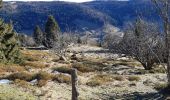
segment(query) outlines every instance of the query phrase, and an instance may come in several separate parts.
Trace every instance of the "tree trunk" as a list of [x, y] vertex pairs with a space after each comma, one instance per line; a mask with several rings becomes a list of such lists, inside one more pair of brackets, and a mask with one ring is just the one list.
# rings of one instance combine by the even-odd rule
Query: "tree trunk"
[[78, 98], [79, 94], [77, 89], [78, 83], [77, 70], [75, 69], [71, 69], [71, 73], [72, 87], [72, 100], [78, 100]]
[[145, 70], [151, 70], [153, 65], [154, 64], [143, 64], [142, 62], [142, 66], [143, 66]]

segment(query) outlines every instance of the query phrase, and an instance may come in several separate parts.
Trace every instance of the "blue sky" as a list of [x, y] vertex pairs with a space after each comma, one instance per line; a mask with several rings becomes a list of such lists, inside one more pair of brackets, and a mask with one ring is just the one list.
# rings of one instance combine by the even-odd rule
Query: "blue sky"
[[[63, 1], [76, 2], [78, 3], [83, 2], [94, 1], [92, 0], [2, 0], [5, 1]], [[126, 0], [118, 0], [121, 1], [128, 1]]]
[[94, 1], [92, 0], [2, 0], [5, 1], [63, 1], [76, 2], [81, 2]]

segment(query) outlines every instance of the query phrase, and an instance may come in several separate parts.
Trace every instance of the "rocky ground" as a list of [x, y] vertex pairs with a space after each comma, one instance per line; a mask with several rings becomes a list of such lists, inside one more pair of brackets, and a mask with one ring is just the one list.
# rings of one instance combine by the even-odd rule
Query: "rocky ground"
[[[85, 63], [86, 67], [95, 68], [95, 70], [90, 69], [90, 71], [86, 69], [80, 70], [80, 75], [78, 72], [78, 77], [79, 81], [78, 90], [80, 94], [79, 97], [80, 100], [113, 100], [117, 99], [130, 100], [162, 100], [166, 98], [157, 90], [165, 86], [167, 81], [166, 74], [159, 70], [162, 70], [162, 66], [158, 66], [160, 69], [149, 72], [144, 70], [140, 63], [131, 58], [122, 57], [118, 54], [114, 54], [105, 49], [99, 47], [95, 47], [83, 45], [79, 46], [77, 45], [69, 47], [66, 54], [68, 59], [71, 55], [76, 54], [76, 60], [69, 59], [68, 61], [62, 61], [54, 60], [55, 57], [42, 57], [50, 60], [45, 60], [44, 63], [48, 64], [48, 67], [42, 68], [29, 68], [28, 72], [33, 73], [41, 71], [44, 71], [51, 74], [61, 74], [61, 72], [54, 71], [53, 68], [68, 67], [72, 66], [72, 64], [77, 63]], [[57, 82], [52, 80], [48, 80], [47, 84], [41, 87], [36, 86], [31, 84], [35, 84], [37, 80], [33, 80], [32, 83], [28, 82], [28, 86], [19, 85], [12, 82], [8, 82], [4, 83], [0, 81], [0, 99], [5, 100], [1, 97], [13, 97], [14, 100], [70, 100], [71, 98], [71, 86], [69, 83], [65, 83]], [[9, 91], [14, 91], [15, 95], [15, 98]], [[69, 74], [64, 73], [64, 75], [70, 77]], [[40, 51], [43, 52], [49, 52], [47, 51]], [[86, 72], [82, 71], [86, 70]], [[19, 95], [19, 99], [18, 98]]]

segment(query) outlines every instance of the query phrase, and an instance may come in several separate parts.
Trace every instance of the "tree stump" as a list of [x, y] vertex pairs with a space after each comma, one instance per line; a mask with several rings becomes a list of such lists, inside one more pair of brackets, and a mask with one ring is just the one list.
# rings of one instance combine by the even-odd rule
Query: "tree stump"
[[77, 70], [75, 69], [71, 69], [71, 73], [72, 87], [72, 99], [70, 100], [78, 100], [79, 93], [78, 92], [78, 88], [77, 90], [78, 83]]

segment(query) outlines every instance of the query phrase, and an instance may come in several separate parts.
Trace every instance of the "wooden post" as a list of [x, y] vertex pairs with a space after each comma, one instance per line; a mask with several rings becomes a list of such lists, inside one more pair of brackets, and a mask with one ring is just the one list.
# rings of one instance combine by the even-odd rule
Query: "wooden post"
[[78, 98], [79, 94], [77, 89], [78, 83], [77, 70], [75, 69], [71, 69], [71, 73], [72, 87], [72, 99], [70, 100], [78, 100]]

